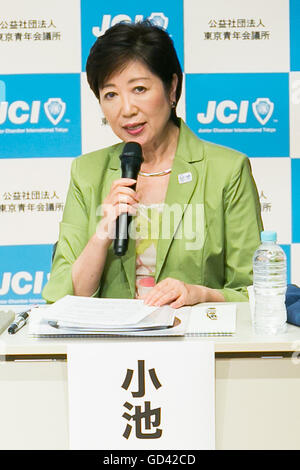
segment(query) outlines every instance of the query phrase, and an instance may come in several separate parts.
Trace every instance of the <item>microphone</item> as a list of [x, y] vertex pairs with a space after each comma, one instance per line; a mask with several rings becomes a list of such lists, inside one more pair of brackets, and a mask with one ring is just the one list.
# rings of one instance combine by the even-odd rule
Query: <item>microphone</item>
[[[120, 155], [122, 174], [122, 178], [128, 178], [137, 179], [138, 174], [143, 161], [141, 145], [135, 142], [129, 142], [125, 144], [122, 154]], [[123, 256], [126, 252], [128, 248], [128, 231], [129, 227], [132, 217], [127, 212], [119, 215], [116, 221], [116, 236], [114, 242], [114, 251], [115, 255], [119, 256]], [[130, 187], [135, 190], [136, 185], [135, 184]]]

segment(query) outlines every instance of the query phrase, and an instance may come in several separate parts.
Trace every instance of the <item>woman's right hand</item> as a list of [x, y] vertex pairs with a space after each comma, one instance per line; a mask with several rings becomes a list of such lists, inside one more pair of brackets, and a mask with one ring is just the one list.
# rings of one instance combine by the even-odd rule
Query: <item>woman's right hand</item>
[[96, 232], [97, 237], [105, 242], [109, 246], [115, 237], [116, 225], [116, 218], [122, 213], [127, 213], [130, 215], [136, 215], [136, 205], [138, 202], [137, 192], [129, 186], [133, 186], [136, 182], [136, 180], [128, 178], [121, 178], [114, 181], [111, 186], [110, 191], [106, 198], [103, 201], [101, 208], [101, 219], [97, 227]]

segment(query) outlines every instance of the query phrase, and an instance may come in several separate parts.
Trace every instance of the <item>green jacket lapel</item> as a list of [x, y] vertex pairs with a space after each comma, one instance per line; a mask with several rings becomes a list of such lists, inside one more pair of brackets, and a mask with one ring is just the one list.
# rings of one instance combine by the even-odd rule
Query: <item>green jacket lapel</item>
[[[160, 236], [158, 241], [155, 280], [158, 281], [163, 266], [172, 242], [183, 217], [185, 210], [191, 199], [198, 181], [198, 173], [192, 163], [203, 159], [203, 149], [201, 145], [199, 152], [199, 140], [188, 128], [183, 121], [181, 121], [180, 132], [177, 149], [172, 168], [172, 172], [170, 176], [160, 228]], [[184, 174], [187, 178], [186, 182], [181, 181]]]

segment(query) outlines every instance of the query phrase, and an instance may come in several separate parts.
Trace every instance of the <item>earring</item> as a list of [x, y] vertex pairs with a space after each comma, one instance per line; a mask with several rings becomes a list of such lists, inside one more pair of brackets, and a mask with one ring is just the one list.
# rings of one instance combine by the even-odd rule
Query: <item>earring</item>
[[107, 117], [103, 117], [101, 120], [101, 125], [103, 126], [108, 124], [108, 122], [106, 118]]
[[171, 101], [171, 108], [175, 108], [176, 106], [176, 101]]

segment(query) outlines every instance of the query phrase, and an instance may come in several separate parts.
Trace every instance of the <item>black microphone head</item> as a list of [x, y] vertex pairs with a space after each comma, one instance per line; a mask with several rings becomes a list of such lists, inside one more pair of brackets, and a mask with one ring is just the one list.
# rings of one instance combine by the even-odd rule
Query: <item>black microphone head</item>
[[121, 156], [135, 157], [142, 158], [142, 149], [140, 144], [136, 142], [127, 142], [125, 145]]
[[142, 149], [141, 145], [136, 142], [127, 142], [124, 147], [121, 155], [120, 155], [122, 174], [122, 178], [128, 178], [137, 179], [138, 174], [143, 160], [142, 153]]

